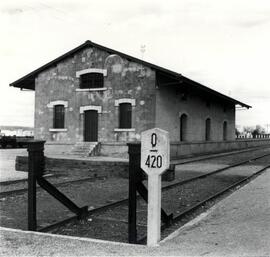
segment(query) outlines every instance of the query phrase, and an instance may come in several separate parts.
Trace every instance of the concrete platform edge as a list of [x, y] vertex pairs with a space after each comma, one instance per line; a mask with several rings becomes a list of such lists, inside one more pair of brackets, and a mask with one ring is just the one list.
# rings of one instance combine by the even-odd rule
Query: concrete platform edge
[[[191, 227], [195, 225], [204, 219], [216, 209], [218, 204], [220, 204], [220, 201], [219, 203], [215, 205], [209, 209], [205, 212], [202, 213], [198, 216], [188, 222], [183, 226], [178, 229], [162, 240], [160, 241], [159, 245], [165, 244], [167, 242], [176, 237], [180, 235], [180, 233], [186, 229]], [[221, 202], [223, 201], [222, 199]]]
[[98, 239], [89, 238], [77, 237], [73, 236], [63, 235], [48, 233], [46, 231], [46, 233], [35, 231], [29, 231], [18, 229], [9, 228], [3, 227], [0, 226], [0, 232], [2, 231], [6, 231], [24, 234], [33, 235], [38, 235], [46, 237], [53, 237], [61, 239], [65, 239], [72, 240], [89, 242], [96, 243], [107, 244], [123, 246], [131, 246], [146, 247], [142, 245], [135, 245], [127, 243], [110, 241]]
[[176, 237], [180, 235], [183, 231], [196, 225], [200, 222], [205, 219], [210, 215], [218, 208], [224, 204], [225, 200], [234, 196], [234, 194], [242, 190], [246, 187], [250, 185], [252, 183], [260, 176], [264, 174], [268, 171], [270, 171], [270, 169], [267, 169], [262, 172], [262, 173], [255, 177], [247, 183], [234, 191], [229, 195], [226, 197], [225, 197], [217, 203], [215, 204], [207, 210], [188, 222], [183, 226], [178, 229], [162, 240], [160, 241], [159, 245], [162, 245]]

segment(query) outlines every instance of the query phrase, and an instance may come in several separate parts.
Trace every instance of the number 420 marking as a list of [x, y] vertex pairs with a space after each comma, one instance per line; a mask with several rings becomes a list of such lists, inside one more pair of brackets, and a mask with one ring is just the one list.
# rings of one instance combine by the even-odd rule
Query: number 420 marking
[[161, 168], [162, 166], [162, 156], [160, 155], [154, 156], [156, 155], [148, 155], [146, 160], [145, 165], [149, 167], [147, 168]]

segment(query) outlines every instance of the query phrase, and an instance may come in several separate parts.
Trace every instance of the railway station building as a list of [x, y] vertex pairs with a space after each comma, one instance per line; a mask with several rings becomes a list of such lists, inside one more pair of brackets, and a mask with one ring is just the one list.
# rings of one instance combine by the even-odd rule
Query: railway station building
[[247, 108], [251, 106], [213, 90], [178, 73], [141, 60], [117, 51], [113, 50], [90, 41], [87, 41], [81, 45], [10, 84], [12, 86], [23, 89], [35, 90], [35, 126], [34, 133], [35, 139], [41, 139], [46, 140], [46, 145], [61, 146], [68, 150], [83, 146], [90, 147], [92, 150], [99, 145], [99, 149], [103, 149], [105, 154], [116, 152], [129, 141], [138, 141], [142, 131], [155, 127], [163, 129], [169, 132], [171, 141], [193, 142], [198, 141], [226, 141], [235, 139], [235, 109], [236, 105]]

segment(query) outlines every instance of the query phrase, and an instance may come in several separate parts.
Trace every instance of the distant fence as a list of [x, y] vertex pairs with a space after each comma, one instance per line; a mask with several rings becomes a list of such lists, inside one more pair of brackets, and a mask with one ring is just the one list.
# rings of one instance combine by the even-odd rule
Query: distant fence
[[238, 135], [237, 134], [236, 139], [246, 139], [250, 138], [253, 139], [257, 139], [270, 138], [270, 134], [258, 134], [254, 135]]

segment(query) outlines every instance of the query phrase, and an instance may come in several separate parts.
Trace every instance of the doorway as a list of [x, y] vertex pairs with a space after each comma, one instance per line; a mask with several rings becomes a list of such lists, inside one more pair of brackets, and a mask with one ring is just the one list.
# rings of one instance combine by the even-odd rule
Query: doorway
[[186, 114], [182, 114], [180, 118], [180, 141], [186, 141], [187, 139], [187, 116]]
[[207, 141], [211, 140], [211, 119], [209, 118], [207, 118], [205, 124], [205, 140]]
[[98, 140], [98, 112], [95, 110], [86, 110], [88, 111], [84, 111], [84, 141], [89, 142], [97, 142]]
[[226, 141], [227, 139], [227, 121], [224, 121], [223, 124], [223, 140]]

